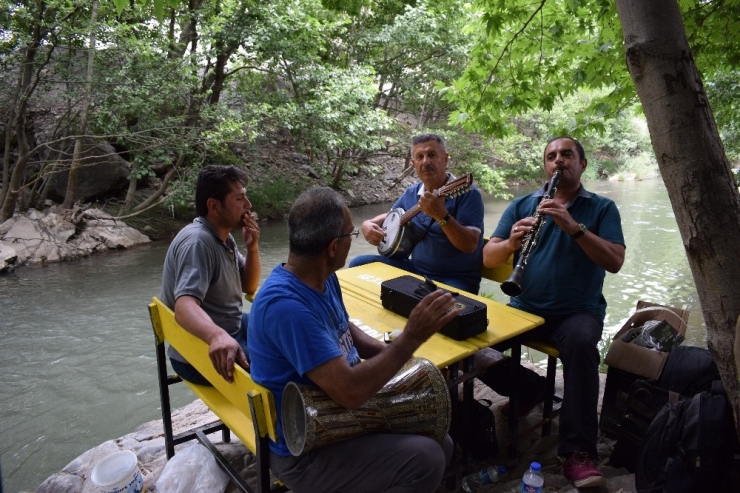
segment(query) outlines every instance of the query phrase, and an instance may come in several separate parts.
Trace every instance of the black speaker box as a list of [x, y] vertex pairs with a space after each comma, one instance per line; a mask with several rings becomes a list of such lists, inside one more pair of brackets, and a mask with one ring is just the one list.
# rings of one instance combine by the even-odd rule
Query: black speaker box
[[[415, 277], [407, 275], [381, 282], [381, 302], [383, 307], [395, 313], [407, 318], [413, 309], [421, 300], [426, 295], [439, 288], [430, 280], [422, 281]], [[486, 331], [488, 323], [487, 314], [487, 308], [485, 304], [459, 294], [455, 293], [456, 307], [459, 311], [457, 317], [442, 328], [440, 332], [445, 335], [456, 340], [464, 340]], [[446, 292], [450, 291], [442, 289]]]

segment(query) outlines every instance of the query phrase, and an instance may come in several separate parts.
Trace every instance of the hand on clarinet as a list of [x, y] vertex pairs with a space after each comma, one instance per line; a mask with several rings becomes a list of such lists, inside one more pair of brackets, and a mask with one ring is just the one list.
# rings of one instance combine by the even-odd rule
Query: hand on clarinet
[[578, 224], [571, 216], [565, 205], [559, 203], [552, 199], [544, 199], [539, 204], [537, 210], [538, 213], [551, 217], [559, 227], [570, 235], [578, 229]]
[[526, 217], [516, 222], [511, 229], [509, 240], [514, 250], [521, 249], [523, 240], [528, 233], [532, 230], [536, 223], [536, 219], [530, 216], [531, 217]]

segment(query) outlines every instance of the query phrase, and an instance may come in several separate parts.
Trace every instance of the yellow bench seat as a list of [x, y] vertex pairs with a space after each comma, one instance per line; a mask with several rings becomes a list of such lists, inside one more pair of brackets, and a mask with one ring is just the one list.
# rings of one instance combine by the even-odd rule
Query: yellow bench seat
[[[240, 491], [250, 493], [255, 491], [226, 460], [205, 434], [220, 430], [224, 432], [224, 441], [229, 441], [229, 432], [233, 432], [255, 456], [257, 471], [257, 491], [261, 493], [271, 491], [287, 491], [279, 481], [271, 481], [269, 467], [269, 440], [277, 441], [277, 414], [272, 392], [253, 381], [249, 373], [239, 366], [235, 366], [233, 383], [229, 383], [217, 373], [209, 357], [207, 344], [177, 324], [174, 313], [156, 297], [149, 306], [154, 335], [166, 451], [168, 460], [174, 455], [174, 445], [196, 439], [209, 450]], [[167, 376], [167, 358], [165, 352], [165, 341], [172, 346], [214, 386], [207, 386], [185, 382], [188, 386], [220, 420], [221, 422], [180, 433], [177, 437], [173, 437], [169, 391], [169, 385], [183, 381], [178, 376]]]

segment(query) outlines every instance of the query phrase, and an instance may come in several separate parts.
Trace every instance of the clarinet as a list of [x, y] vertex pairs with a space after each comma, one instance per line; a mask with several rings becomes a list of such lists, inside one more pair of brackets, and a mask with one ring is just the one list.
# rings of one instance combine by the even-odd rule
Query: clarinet
[[[501, 284], [501, 288], [504, 293], [509, 296], [518, 296], [522, 293], [521, 282], [524, 271], [529, 258], [535, 246], [542, 227], [547, 216], [537, 213], [535, 208], [535, 212], [532, 216], [536, 221], [534, 226], [524, 237], [521, 252], [517, 262], [509, 278]], [[545, 188], [545, 193], [540, 200], [550, 199], [555, 195], [562, 171], [557, 168]]]

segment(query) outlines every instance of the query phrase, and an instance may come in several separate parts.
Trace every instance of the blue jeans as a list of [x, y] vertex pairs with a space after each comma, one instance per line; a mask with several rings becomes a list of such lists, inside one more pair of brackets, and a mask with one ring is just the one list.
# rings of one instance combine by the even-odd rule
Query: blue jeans
[[[175, 373], [183, 379], [195, 384], [211, 386], [213, 385], [194, 367], [188, 363], [183, 362], [170, 358], [170, 362]], [[247, 332], [249, 313], [242, 313], [241, 326], [235, 338], [243, 350], [247, 358], [249, 362], [249, 358], [247, 346]]]
[[[379, 255], [360, 255], [353, 258], [347, 267], [354, 267], [374, 262], [381, 262], [398, 268], [410, 272], [427, 277], [431, 277], [426, 274], [415, 269], [410, 258], [402, 259], [395, 259]], [[451, 277], [434, 276], [432, 279], [434, 280], [473, 294], [477, 294], [479, 290], [479, 284], [473, 284], [457, 278]]]

